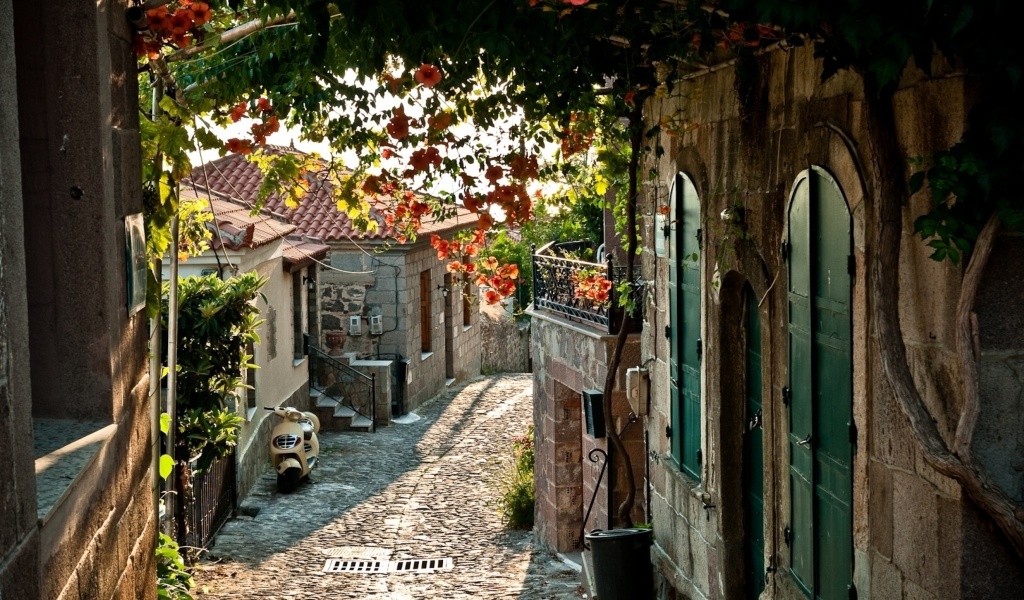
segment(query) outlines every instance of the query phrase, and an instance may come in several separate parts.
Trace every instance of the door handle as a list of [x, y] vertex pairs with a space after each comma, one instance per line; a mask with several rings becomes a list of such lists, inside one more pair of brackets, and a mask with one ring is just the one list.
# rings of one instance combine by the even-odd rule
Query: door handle
[[751, 431], [757, 428], [762, 426], [762, 410], [758, 410], [756, 414], [748, 421], [747, 432]]
[[810, 446], [813, 440], [812, 435], [813, 434], [808, 434], [805, 438], [797, 442], [798, 445], [805, 446]]

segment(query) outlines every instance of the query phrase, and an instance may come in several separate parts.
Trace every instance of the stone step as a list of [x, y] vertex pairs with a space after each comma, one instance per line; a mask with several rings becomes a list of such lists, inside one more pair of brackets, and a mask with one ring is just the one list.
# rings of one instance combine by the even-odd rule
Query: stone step
[[356, 415], [356, 413], [351, 407], [344, 405], [339, 402], [335, 405], [333, 416], [340, 418], [347, 418], [352, 417]]
[[368, 418], [361, 415], [353, 417], [349, 428], [356, 429], [364, 429], [369, 430], [372, 426], [372, 421]]
[[322, 395], [316, 397], [315, 406], [322, 408], [333, 408], [339, 405], [340, 402], [328, 396]]

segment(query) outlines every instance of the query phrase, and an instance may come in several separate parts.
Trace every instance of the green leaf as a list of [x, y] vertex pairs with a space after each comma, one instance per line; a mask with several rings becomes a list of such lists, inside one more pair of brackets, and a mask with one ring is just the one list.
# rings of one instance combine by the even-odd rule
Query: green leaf
[[174, 460], [169, 454], [162, 454], [159, 459], [159, 471], [161, 479], [166, 479], [172, 473], [174, 465]]
[[160, 416], [160, 429], [162, 433], [166, 435], [168, 433], [170, 425], [170, 417], [168, 413], [162, 412]]

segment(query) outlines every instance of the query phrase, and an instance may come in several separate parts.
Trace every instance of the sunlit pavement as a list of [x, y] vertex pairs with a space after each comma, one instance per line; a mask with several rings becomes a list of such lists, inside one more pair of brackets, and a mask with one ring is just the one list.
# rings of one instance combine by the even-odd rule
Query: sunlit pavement
[[[531, 378], [528, 374], [485, 377], [441, 395], [418, 409], [415, 416], [371, 434], [358, 432], [324, 433], [321, 437], [322, 461], [309, 483], [289, 495], [277, 494], [275, 475], [269, 468], [241, 509], [254, 517], [240, 516], [226, 523], [197, 573], [196, 598], [409, 599], [497, 598], [548, 599], [578, 599], [580, 575], [554, 555], [534, 548], [531, 532], [504, 530], [495, 505], [498, 478], [508, 465], [512, 438], [523, 434], [531, 420]], [[335, 556], [378, 558], [380, 568], [400, 568], [402, 559], [451, 559], [451, 570], [378, 573], [323, 573], [325, 561]]]

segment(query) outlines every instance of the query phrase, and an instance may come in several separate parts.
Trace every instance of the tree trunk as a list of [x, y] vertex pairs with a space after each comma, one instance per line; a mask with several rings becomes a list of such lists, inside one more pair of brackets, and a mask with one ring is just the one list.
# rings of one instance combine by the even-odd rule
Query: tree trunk
[[[623, 311], [623, 318], [617, 335], [613, 352], [608, 364], [606, 378], [603, 391], [603, 406], [604, 414], [609, 416], [607, 434], [616, 456], [621, 457], [625, 473], [625, 487], [626, 497], [618, 507], [614, 516], [613, 525], [632, 526], [631, 512], [635, 499], [635, 479], [630, 458], [616, 428], [612, 410], [612, 395], [623, 349], [631, 327], [632, 318], [627, 311]], [[628, 166], [628, 197], [626, 215], [627, 253], [626, 264], [626, 281], [633, 282], [633, 260], [637, 248], [636, 225], [636, 209], [638, 197], [638, 182], [639, 160], [642, 146], [643, 126], [642, 102], [638, 99], [634, 108], [629, 115], [631, 153]]]
[[[899, 406], [909, 423], [917, 446], [926, 462], [938, 472], [957, 481], [976, 504], [995, 521], [1020, 556], [1024, 559], [1024, 507], [1016, 504], [971, 461], [969, 453], [959, 455], [952, 452], [939, 433], [934, 419], [925, 405], [909, 369], [899, 318], [899, 263], [904, 207], [909, 199], [909, 191], [905, 178], [906, 160], [897, 143], [892, 93], [879, 93], [869, 88], [866, 99], [868, 140], [870, 144], [878, 227], [871, 272], [875, 325], [880, 357], [884, 372]], [[957, 434], [960, 440], [970, 440], [969, 433]], [[961, 421], [962, 428], [974, 425]]]

